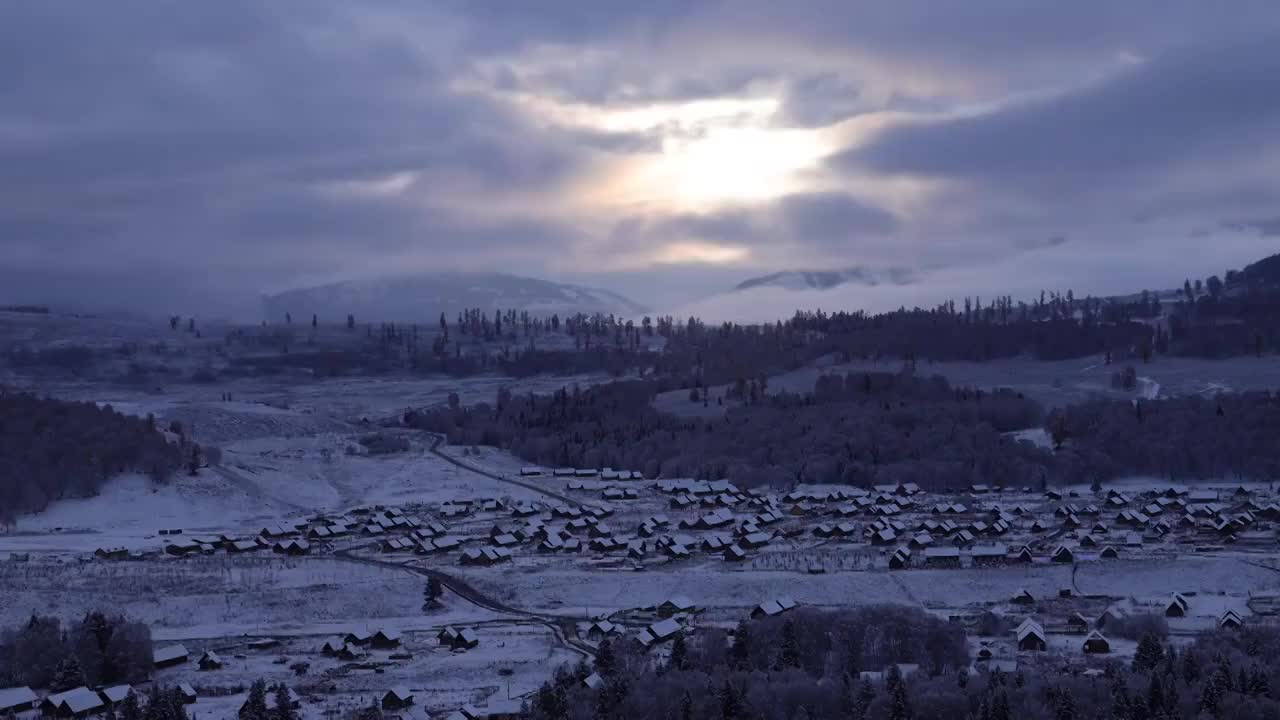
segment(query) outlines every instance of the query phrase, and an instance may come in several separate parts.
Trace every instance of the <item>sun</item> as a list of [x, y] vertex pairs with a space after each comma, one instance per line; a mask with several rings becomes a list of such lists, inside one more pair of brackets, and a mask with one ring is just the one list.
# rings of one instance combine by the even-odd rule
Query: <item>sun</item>
[[632, 181], [641, 190], [682, 210], [703, 211], [723, 204], [756, 202], [776, 198], [796, 191], [801, 183], [800, 174], [816, 167], [827, 151], [816, 135], [807, 131], [756, 127], [709, 128], [703, 136], [692, 139], [668, 138], [663, 143], [661, 153], [641, 163]]
[[830, 134], [820, 128], [789, 127], [779, 122], [781, 102], [774, 97], [720, 98], [617, 108], [580, 104], [565, 104], [543, 97], [521, 96], [516, 102], [529, 115], [560, 127], [583, 128], [606, 133], [641, 133], [660, 138], [658, 146], [649, 151], [608, 159], [597, 166], [573, 191], [585, 205], [622, 207], [681, 212], [705, 212], [727, 204], [748, 204], [765, 201], [803, 190], [806, 172], [820, 167], [822, 159], [834, 150]]

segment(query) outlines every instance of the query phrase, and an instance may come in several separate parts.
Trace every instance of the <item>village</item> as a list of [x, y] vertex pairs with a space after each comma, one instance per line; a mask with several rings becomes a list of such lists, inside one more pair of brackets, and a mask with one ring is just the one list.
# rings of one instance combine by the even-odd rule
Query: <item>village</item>
[[[716, 626], [732, 631], [743, 618], [781, 615], [801, 606], [832, 607], [872, 603], [912, 604], [965, 627], [975, 674], [1048, 664], [1090, 674], [1132, 656], [1138, 643], [1123, 630], [1127, 618], [1159, 616], [1176, 643], [1207, 629], [1270, 623], [1280, 605], [1275, 522], [1280, 501], [1265, 484], [1187, 486], [1137, 482], [1110, 489], [975, 486], [928, 494], [911, 484], [873, 487], [800, 486], [788, 492], [739, 488], [730, 480], [648, 479], [631, 470], [530, 467], [495, 449], [443, 447], [439, 457], [488, 492], [438, 492], [333, 511], [285, 513], [274, 523], [214, 534], [169, 524], [129, 547], [106, 545], [51, 561], [109, 574], [246, 573], [268, 585], [334, 588], [342, 583], [394, 576], [361, 621], [358, 610], [326, 608], [323, 593], [298, 601], [296, 622], [271, 623], [289, 612], [280, 607], [242, 628], [215, 625], [158, 631], [154, 646], [155, 681], [178, 686], [199, 717], [234, 717], [253, 678], [290, 683], [304, 717], [328, 717], [373, 702], [402, 717], [510, 718], [553, 666], [589, 660], [602, 642], [635, 639], [658, 663], [674, 638]], [[106, 711], [128, 688], [77, 689], [41, 697], [24, 687], [0, 690], [0, 715], [83, 717]], [[7, 583], [36, 571], [56, 579], [60, 572], [38, 553], [13, 551], [3, 564]], [[267, 592], [272, 607], [291, 596]], [[294, 573], [319, 573], [324, 577], [298, 580]]]

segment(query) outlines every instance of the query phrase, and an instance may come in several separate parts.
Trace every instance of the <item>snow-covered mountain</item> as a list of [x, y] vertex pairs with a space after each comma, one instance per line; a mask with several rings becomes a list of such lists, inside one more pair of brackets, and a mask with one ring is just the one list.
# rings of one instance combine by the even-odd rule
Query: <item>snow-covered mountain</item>
[[610, 313], [627, 317], [645, 313], [646, 308], [617, 293], [607, 290], [500, 273], [441, 272], [348, 281], [291, 290], [263, 297], [264, 311], [268, 319], [282, 318], [288, 312], [296, 318], [308, 318], [312, 313], [329, 322], [341, 322], [350, 313], [363, 322], [434, 322], [442, 312], [452, 320], [462, 309], [475, 308], [525, 311], [540, 315], [584, 313]]
[[838, 270], [821, 271], [815, 270], [795, 270], [779, 272], [747, 279], [734, 287], [732, 291], [737, 292], [766, 287], [793, 290], [824, 290], [847, 284], [874, 286], [883, 284], [904, 285], [912, 283], [915, 279], [914, 273], [908, 269], [898, 268], [871, 269], [860, 267]]

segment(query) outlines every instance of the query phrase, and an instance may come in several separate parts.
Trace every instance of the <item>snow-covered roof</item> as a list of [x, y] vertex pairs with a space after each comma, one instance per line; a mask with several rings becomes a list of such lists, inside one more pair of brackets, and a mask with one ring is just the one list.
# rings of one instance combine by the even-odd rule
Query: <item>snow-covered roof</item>
[[777, 601], [769, 600], [756, 606], [755, 610], [760, 614], [771, 617], [782, 613], [783, 609]]
[[56, 707], [67, 707], [72, 714], [81, 714], [102, 707], [104, 703], [101, 697], [95, 692], [85, 687], [80, 687], [64, 692], [48, 696], [45, 701]]
[[1042, 626], [1037, 622], [1028, 618], [1019, 626], [1016, 632], [1018, 641], [1020, 642], [1029, 635], [1034, 635], [1043, 641], [1046, 637]]
[[681, 625], [674, 619], [666, 619], [651, 625], [646, 629], [652, 637], [657, 640], [662, 640], [673, 636], [681, 630]]
[[38, 699], [34, 692], [28, 687], [24, 686], [17, 687], [0, 688], [0, 712], [28, 704], [34, 704]]
[[99, 692], [107, 701], [113, 704], [122, 702], [132, 690], [131, 685], [119, 685], [103, 689]]
[[177, 644], [156, 649], [153, 653], [153, 662], [158, 663], [176, 661], [180, 659], [184, 659], [189, 655], [187, 650], [182, 644]]
[[395, 700], [402, 703], [406, 701], [411, 700], [414, 696], [412, 692], [407, 688], [403, 686], [396, 686], [391, 688], [390, 688], [384, 697], [389, 696], [393, 697]]

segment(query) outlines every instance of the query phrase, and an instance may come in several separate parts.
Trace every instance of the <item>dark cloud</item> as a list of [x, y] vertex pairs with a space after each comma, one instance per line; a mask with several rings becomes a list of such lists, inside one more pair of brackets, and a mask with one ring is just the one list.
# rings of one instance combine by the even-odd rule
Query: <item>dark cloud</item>
[[1146, 62], [1114, 78], [1083, 89], [974, 116], [890, 128], [865, 146], [841, 154], [833, 160], [834, 167], [930, 176], [971, 178], [1023, 188], [1071, 189], [1095, 187], [1096, 183], [1158, 171], [1189, 161], [1255, 151], [1261, 145], [1276, 141], [1275, 129], [1280, 123], [1280, 94], [1269, 89], [1280, 70], [1280, 53], [1272, 38], [1222, 47], [1202, 47]]
[[1275, 217], [1271, 218], [1258, 219], [1225, 223], [1225, 226], [1231, 229], [1238, 230], [1252, 231], [1257, 233], [1264, 237], [1275, 237], [1280, 236], [1280, 217]]
[[1034, 250], [1054, 248], [1063, 245], [1067, 242], [1067, 237], [1060, 235], [1056, 235], [1045, 238], [1024, 238], [1018, 239], [1013, 242], [1013, 246], [1021, 251]]
[[[0, 96], [18, 101], [0, 104], [0, 247], [22, 248], [26, 270], [80, 263], [119, 273], [131, 265], [222, 267], [228, 293], [256, 293], [253, 283], [279, 282], [293, 274], [339, 269], [379, 253], [418, 251], [456, 259], [468, 255], [455, 249], [498, 251], [521, 258], [523, 245], [555, 248], [568, 234], [554, 222], [472, 219], [429, 202], [435, 190], [458, 186], [478, 195], [552, 184], [570, 176], [589, 153], [642, 147], [652, 139], [620, 133], [590, 134], [534, 126], [488, 98], [454, 92], [448, 85], [451, 60], [422, 52], [412, 26], [380, 25], [376, 14], [338, 2], [233, 2], [194, 6], [133, 2], [77, 7], [25, 2], [0, 7]], [[340, 191], [346, 183], [378, 181], [401, 172], [425, 178], [402, 196]], [[426, 23], [432, 13], [414, 11], [406, 19]], [[17, 264], [15, 253], [7, 252], [0, 264]]]
[[800, 243], [831, 247], [847, 246], [861, 237], [884, 234], [892, 231], [897, 224], [894, 216], [883, 210], [867, 205], [848, 194], [836, 192], [798, 194], [785, 197], [779, 202], [779, 213], [791, 236]]

